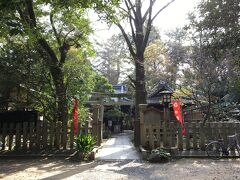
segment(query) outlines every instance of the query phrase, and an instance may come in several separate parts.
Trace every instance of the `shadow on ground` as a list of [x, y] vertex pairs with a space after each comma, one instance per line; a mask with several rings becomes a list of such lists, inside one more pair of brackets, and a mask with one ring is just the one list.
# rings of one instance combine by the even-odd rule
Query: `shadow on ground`
[[0, 177], [6, 179], [82, 179], [165, 179], [169, 179], [173, 180], [186, 179], [188, 180], [193, 179], [240, 179], [240, 159], [223, 159], [219, 161], [215, 161], [208, 159], [183, 159], [175, 160], [171, 162], [163, 164], [153, 164], [140, 160], [107, 161], [83, 162], [71, 162], [64, 159], [38, 159], [0, 159]]

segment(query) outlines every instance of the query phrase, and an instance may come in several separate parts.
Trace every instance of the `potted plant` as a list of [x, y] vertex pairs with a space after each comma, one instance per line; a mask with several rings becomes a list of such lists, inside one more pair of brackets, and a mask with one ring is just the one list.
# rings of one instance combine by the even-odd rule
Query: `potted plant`
[[75, 146], [77, 151], [77, 155], [80, 160], [93, 160], [94, 158], [94, 154], [91, 153], [93, 149], [95, 144], [96, 144], [96, 142], [94, 138], [91, 134], [82, 134], [80, 135], [74, 139]]

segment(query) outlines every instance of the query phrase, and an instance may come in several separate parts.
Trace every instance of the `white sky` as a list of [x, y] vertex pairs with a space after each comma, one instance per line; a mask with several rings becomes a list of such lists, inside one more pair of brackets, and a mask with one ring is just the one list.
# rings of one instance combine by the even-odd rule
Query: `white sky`
[[[155, 20], [153, 24], [155, 26], [159, 29], [161, 34], [164, 39], [164, 33], [169, 30], [173, 30], [177, 27], [180, 27], [187, 23], [187, 14], [192, 11], [193, 11], [195, 6], [201, 1], [199, 0], [177, 0], [174, 2], [159, 14], [157, 18]], [[113, 25], [110, 29], [104, 22], [97, 22], [95, 17], [93, 23], [93, 28], [95, 31], [95, 35], [93, 36], [93, 40], [95, 39], [99, 41], [104, 41], [109, 38], [114, 34], [120, 33], [118, 27], [114, 26]], [[157, 0], [156, 4], [155, 5], [155, 12], [159, 9], [165, 4], [171, 0]]]

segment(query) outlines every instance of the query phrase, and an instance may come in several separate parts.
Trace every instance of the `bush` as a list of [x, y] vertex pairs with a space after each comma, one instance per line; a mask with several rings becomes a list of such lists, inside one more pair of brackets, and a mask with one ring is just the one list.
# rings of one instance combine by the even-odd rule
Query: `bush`
[[150, 155], [149, 156], [148, 160], [150, 161], [148, 162], [156, 162], [154, 163], [161, 162], [159, 163], [168, 162], [171, 158], [171, 157], [170, 153], [168, 153], [162, 149], [161, 148], [157, 148], [157, 149], [152, 150]]
[[90, 134], [84, 135], [86, 134], [81, 134], [83, 135], [80, 135], [74, 139], [75, 144], [76, 148], [77, 151], [83, 153], [88, 153], [92, 151], [96, 142], [92, 135]]

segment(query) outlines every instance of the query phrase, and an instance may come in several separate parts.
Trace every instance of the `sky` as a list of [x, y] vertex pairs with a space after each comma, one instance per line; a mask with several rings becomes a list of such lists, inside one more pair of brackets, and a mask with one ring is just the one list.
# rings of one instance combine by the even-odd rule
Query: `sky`
[[[175, 28], [184, 26], [187, 22], [187, 14], [192, 11], [194, 11], [194, 7], [201, 1], [199, 0], [175, 0], [175, 1], [158, 15], [153, 24], [155, 26], [159, 29], [162, 37], [164, 38], [165, 31], [166, 32], [170, 30], [174, 30]], [[113, 25], [110, 29], [104, 22], [99, 22], [95, 16], [92, 20], [93, 24], [93, 28], [95, 31], [95, 33], [93, 37], [93, 40], [104, 41], [109, 38], [111, 37], [111, 35], [120, 33], [119, 28]], [[171, 0], [157, 0], [154, 9], [155, 12], [159, 9], [165, 4]]]

